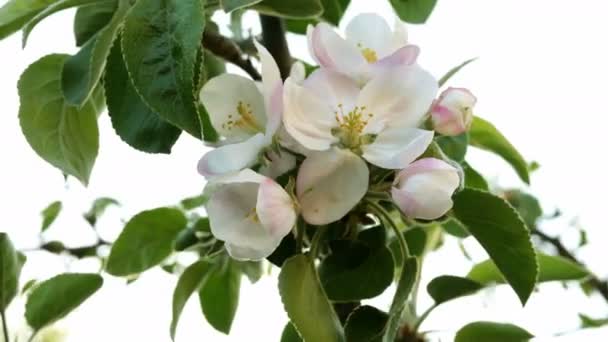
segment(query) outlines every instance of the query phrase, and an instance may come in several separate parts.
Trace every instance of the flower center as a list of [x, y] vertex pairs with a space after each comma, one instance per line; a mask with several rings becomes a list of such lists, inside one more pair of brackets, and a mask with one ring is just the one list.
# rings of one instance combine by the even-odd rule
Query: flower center
[[360, 49], [363, 56], [367, 61], [369, 63], [374, 63], [378, 61], [378, 57], [376, 51], [370, 48], [365, 47], [360, 43], [358, 44], [357, 45], [359, 49]]
[[249, 103], [244, 103], [243, 101], [239, 101], [236, 108], [236, 114], [232, 114], [228, 115], [228, 121], [222, 124], [222, 128], [227, 130], [231, 130], [236, 127], [245, 130], [255, 132], [263, 132], [263, 128], [259, 124], [256, 119]]
[[247, 216], [246, 215], [246, 219], [247, 219], [255, 223], [260, 223], [259, 217], [257, 213], [257, 209], [255, 207], [254, 208], [253, 207]]
[[368, 124], [370, 119], [374, 117], [374, 114], [370, 112], [366, 112], [366, 106], [357, 106], [347, 113], [344, 112], [343, 104], [339, 103], [338, 110], [334, 111], [336, 121], [338, 125], [336, 128], [332, 129], [332, 134], [340, 139], [340, 143], [345, 147], [357, 151], [361, 146], [373, 142], [373, 135], [364, 135], [363, 132]]

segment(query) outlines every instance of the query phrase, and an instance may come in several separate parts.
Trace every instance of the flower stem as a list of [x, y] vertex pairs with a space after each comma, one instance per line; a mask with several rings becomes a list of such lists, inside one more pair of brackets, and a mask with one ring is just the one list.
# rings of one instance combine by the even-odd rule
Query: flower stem
[[417, 333], [420, 327], [420, 326], [433, 310], [439, 306], [436, 303], [430, 307], [420, 316], [416, 322], [413, 327], [413, 332], [416, 333]]
[[1, 310], [0, 313], [2, 321], [2, 325], [3, 331], [4, 341], [10, 342], [9, 341], [9, 333], [7, 325], [6, 320], [5, 310]]
[[320, 244], [321, 240], [325, 233], [327, 229], [327, 226], [320, 226], [322, 227], [318, 227], [313, 237], [313, 239], [311, 243], [310, 253], [310, 257], [313, 262], [317, 257], [319, 252]]
[[380, 218], [389, 223], [395, 234], [398, 240], [403, 258], [403, 260], [407, 259], [410, 255], [409, 249], [406, 241], [403, 235], [394, 221], [388, 212], [382, 206], [375, 202], [369, 200], [365, 200], [366, 203]]

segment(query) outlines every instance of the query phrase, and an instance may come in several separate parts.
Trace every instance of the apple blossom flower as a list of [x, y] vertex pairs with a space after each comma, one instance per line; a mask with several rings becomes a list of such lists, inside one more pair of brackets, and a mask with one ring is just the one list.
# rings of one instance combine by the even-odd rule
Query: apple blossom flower
[[[220, 135], [226, 138], [225, 144], [205, 154], [198, 164], [198, 169], [200, 173], [209, 178], [250, 167], [258, 163], [261, 155], [273, 142], [273, 138], [281, 123], [281, 117], [283, 109], [282, 100], [283, 84], [278, 67], [269, 52], [256, 41], [255, 44], [258, 50], [262, 66], [262, 84], [259, 88], [254, 81], [237, 75], [229, 74], [223, 74], [208, 81], [200, 92], [200, 99], [207, 110], [213, 126]], [[295, 159], [292, 159], [291, 167], [295, 166]]]
[[213, 188], [211, 197], [206, 206], [212, 234], [218, 239], [224, 241], [227, 251], [234, 259], [243, 260], [260, 260], [268, 256], [277, 248], [281, 241], [292, 229], [296, 222], [297, 214], [291, 196], [278, 184], [270, 178], [261, 175], [249, 169], [245, 169], [241, 171], [213, 178], [210, 184]]
[[374, 13], [364, 13], [353, 18], [347, 26], [344, 38], [337, 34], [332, 27], [325, 23], [320, 23], [315, 26], [309, 25], [307, 32], [308, 42], [310, 53], [321, 67], [331, 69], [353, 78], [361, 84], [366, 83], [376, 71], [382, 70], [388, 67], [400, 66], [413, 64], [416, 60], [419, 53], [419, 47], [407, 44], [407, 34], [404, 24], [397, 19], [393, 31], [383, 18]]
[[391, 192], [393, 200], [407, 217], [430, 220], [439, 218], [447, 213], [453, 207], [452, 195], [459, 186], [460, 182], [459, 174], [457, 169], [444, 161], [433, 158], [424, 158], [413, 163], [398, 173], [392, 188]]
[[470, 127], [473, 120], [473, 108], [477, 102], [476, 98], [469, 90], [462, 88], [447, 88], [434, 103], [431, 109], [431, 119], [433, 123], [435, 131], [446, 136], [453, 136], [461, 134], [467, 131]]

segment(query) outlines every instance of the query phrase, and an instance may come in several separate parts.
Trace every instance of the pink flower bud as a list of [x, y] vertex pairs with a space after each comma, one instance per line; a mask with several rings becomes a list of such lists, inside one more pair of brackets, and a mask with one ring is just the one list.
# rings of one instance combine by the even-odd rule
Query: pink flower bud
[[458, 170], [449, 164], [441, 160], [433, 158], [426, 158], [416, 161], [400, 172], [396, 178], [391, 192], [393, 200], [407, 217], [430, 220], [439, 218], [448, 212], [452, 207], [453, 203], [451, 198], [453, 193], [458, 187], [460, 183], [460, 178], [458, 174]]
[[462, 88], [447, 88], [434, 103], [431, 109], [431, 116], [435, 131], [446, 136], [453, 136], [461, 134], [469, 129], [473, 119], [473, 108], [477, 102], [476, 98], [469, 90]]

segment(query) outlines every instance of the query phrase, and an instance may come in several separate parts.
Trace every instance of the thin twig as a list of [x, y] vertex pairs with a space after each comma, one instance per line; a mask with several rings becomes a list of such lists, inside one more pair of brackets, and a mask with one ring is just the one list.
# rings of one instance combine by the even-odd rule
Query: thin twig
[[208, 51], [230, 63], [234, 64], [250, 75], [255, 80], [261, 80], [261, 76], [257, 69], [253, 65], [250, 59], [245, 57], [238, 45], [230, 39], [210, 30], [204, 30], [202, 44]]
[[260, 19], [262, 30], [263, 43], [275, 60], [279, 68], [282, 78], [285, 79], [289, 76], [292, 63], [293, 63], [286, 38], [285, 24], [282, 18], [275, 17], [261, 14]]

